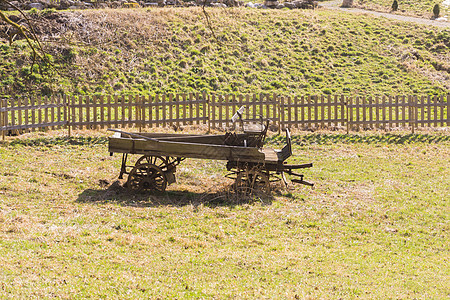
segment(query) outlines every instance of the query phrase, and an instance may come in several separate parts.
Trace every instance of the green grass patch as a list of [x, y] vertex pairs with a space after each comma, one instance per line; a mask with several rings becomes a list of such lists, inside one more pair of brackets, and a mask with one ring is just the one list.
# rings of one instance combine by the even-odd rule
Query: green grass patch
[[[48, 42], [46, 48], [58, 72], [45, 69], [47, 75], [30, 74], [30, 51], [25, 43], [19, 40], [10, 47], [5, 44], [0, 49], [0, 86], [12, 86], [16, 95], [65, 93], [74, 94], [136, 94], [179, 93], [198, 91], [225, 93], [251, 93], [270, 92], [293, 95], [318, 94], [374, 95], [423, 94], [447, 94], [450, 85], [447, 79], [450, 68], [447, 61], [450, 30], [433, 28], [363, 15], [357, 15], [325, 10], [260, 10], [238, 9], [228, 10], [208, 9], [212, 22], [213, 36], [199, 8], [190, 9], [88, 10], [74, 13], [58, 12], [39, 17], [44, 18], [47, 26], [38, 27], [43, 40], [55, 30], [71, 41], [70, 45]], [[92, 29], [88, 31], [74, 31], [80, 23]]]
[[[82, 134], [72, 138], [52, 137], [23, 138], [0, 144], [0, 254], [2, 258], [0, 298], [15, 298], [46, 297], [120, 298], [384, 298], [388, 295], [397, 298], [445, 298], [448, 294], [446, 259], [449, 254], [448, 196], [450, 192], [449, 169], [445, 164], [450, 156], [448, 135], [427, 134], [407, 135], [379, 135], [304, 134], [293, 136], [294, 163], [314, 162], [314, 168], [304, 170], [307, 179], [315, 182], [315, 189], [297, 185], [286, 191], [278, 185], [270, 197], [238, 200], [228, 197], [224, 191], [230, 182], [225, 179], [225, 162], [187, 159], [177, 169], [178, 183], [170, 186], [166, 193], [131, 193], [122, 188], [117, 178], [120, 166], [120, 156], [109, 157], [105, 136], [99, 135], [94, 138]], [[280, 149], [284, 137], [270, 136], [267, 145]]]

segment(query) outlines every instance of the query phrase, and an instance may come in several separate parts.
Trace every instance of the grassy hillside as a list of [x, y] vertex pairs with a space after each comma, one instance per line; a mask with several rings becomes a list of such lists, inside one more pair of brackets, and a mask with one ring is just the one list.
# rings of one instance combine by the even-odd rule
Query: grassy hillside
[[[449, 14], [449, 7], [443, 4], [444, 0], [398, 0], [399, 7], [397, 11], [403, 11], [419, 15], [425, 17], [429, 17], [433, 16], [433, 8], [436, 3], [440, 6], [441, 15], [443, 16]], [[359, 0], [354, 2], [361, 6], [369, 8], [375, 8], [390, 11], [392, 6], [393, 0]]]
[[[127, 192], [116, 181], [120, 166], [120, 156], [109, 157], [105, 136], [92, 137], [91, 131], [88, 136], [79, 136], [75, 138], [30, 136], [0, 145], [0, 158], [7, 167], [0, 170], [0, 254], [2, 258], [0, 298], [95, 298], [134, 299], [138, 298], [339, 299], [385, 299], [445, 299], [448, 295], [448, 269], [449, 243], [448, 202], [450, 169], [442, 163], [450, 156], [449, 136], [426, 135], [327, 135], [313, 134], [293, 136], [294, 162], [314, 162], [314, 167], [305, 171], [308, 180], [315, 182], [315, 190], [300, 185], [289, 191], [278, 189], [268, 199], [238, 200], [226, 197], [225, 163], [202, 160], [186, 160], [177, 169], [178, 182], [164, 194]], [[279, 148], [277, 137], [269, 137], [269, 145]]]
[[30, 75], [29, 50], [23, 40], [9, 46], [4, 39], [0, 45], [1, 85], [14, 87], [15, 92], [48, 94], [56, 92], [77, 93], [155, 93], [201, 91], [216, 91], [222, 93], [275, 92], [283, 94], [329, 93], [358, 94], [426, 94], [447, 93], [450, 89], [450, 66], [449, 57], [450, 31], [366, 16], [345, 14], [332, 11], [221, 9], [208, 9], [214, 32], [213, 36], [200, 9], [172, 9], [105, 10], [66, 12], [47, 12], [31, 15], [36, 21], [38, 34], [46, 41], [46, 48], [56, 69], [47, 68], [48, 75], [44, 77], [35, 72]]

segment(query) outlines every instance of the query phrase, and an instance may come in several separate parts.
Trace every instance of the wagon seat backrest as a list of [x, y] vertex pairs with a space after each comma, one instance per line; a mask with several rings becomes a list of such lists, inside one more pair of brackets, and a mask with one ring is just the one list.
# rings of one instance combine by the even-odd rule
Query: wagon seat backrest
[[281, 155], [282, 161], [284, 161], [292, 155], [292, 151], [291, 138], [290, 132], [288, 128], [286, 128], [286, 144], [281, 151]]

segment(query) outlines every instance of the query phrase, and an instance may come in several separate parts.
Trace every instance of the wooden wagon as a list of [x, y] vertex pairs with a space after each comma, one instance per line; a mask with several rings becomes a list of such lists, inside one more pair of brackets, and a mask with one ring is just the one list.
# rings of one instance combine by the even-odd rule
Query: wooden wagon
[[[312, 167], [312, 163], [302, 164], [287, 164], [286, 161], [292, 154], [290, 131], [286, 129], [286, 144], [280, 151], [263, 147], [268, 127], [269, 121], [251, 122], [242, 119], [243, 106], [236, 113], [231, 120], [235, 122], [240, 119], [243, 133], [228, 132], [218, 135], [171, 134], [161, 133], [132, 133], [111, 129], [115, 134], [109, 138], [109, 153], [122, 153], [122, 161], [119, 179], [125, 174], [128, 174], [126, 186], [134, 190], [151, 190], [164, 191], [168, 185], [175, 182], [176, 167], [187, 158], [222, 160], [227, 161], [227, 168], [230, 172], [227, 176], [235, 180], [234, 186], [239, 189], [251, 191], [257, 189], [270, 191], [270, 183], [278, 174], [287, 186], [285, 173], [291, 175], [291, 182], [312, 186], [313, 184], [303, 180], [303, 175], [293, 172], [297, 169]], [[130, 154], [137, 154], [141, 155], [133, 165], [128, 165], [127, 161]]]

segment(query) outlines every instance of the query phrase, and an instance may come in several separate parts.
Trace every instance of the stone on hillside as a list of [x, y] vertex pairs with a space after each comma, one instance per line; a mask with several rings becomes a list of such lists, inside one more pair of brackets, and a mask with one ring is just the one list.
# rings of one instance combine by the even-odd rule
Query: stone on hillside
[[29, 5], [28, 3], [28, 8], [30, 9], [34, 8], [38, 10], [42, 10], [46, 7], [43, 4], [39, 3], [30, 3]]
[[352, 7], [353, 5], [353, 0], [343, 0], [342, 5], [342, 7]]
[[275, 0], [276, 1], [272, 0], [266, 0], [264, 3], [265, 6], [271, 8], [277, 7], [279, 4], [279, 2]]

